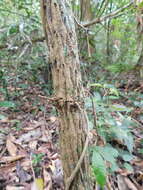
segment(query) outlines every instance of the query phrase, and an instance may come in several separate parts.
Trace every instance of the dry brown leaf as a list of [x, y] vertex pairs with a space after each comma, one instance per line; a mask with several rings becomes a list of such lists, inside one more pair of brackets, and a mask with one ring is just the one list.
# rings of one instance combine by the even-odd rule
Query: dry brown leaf
[[123, 169], [119, 168], [118, 171], [119, 174], [123, 176], [126, 176], [133, 173], [133, 171], [130, 171], [126, 169]]
[[52, 138], [50, 131], [46, 129], [47, 128], [43, 125], [41, 128], [42, 132], [42, 137], [39, 139], [43, 142], [48, 142], [46, 141], [50, 142]]
[[16, 156], [17, 152], [17, 148], [15, 144], [11, 141], [10, 137], [8, 135], [6, 142], [6, 147], [11, 157], [12, 156]]
[[137, 178], [138, 181], [143, 181], [143, 173], [141, 172], [139, 172], [139, 176]]
[[123, 176], [121, 175], [117, 175], [117, 179], [118, 189], [121, 190], [129, 190], [128, 186], [126, 184]]
[[10, 173], [14, 171], [16, 169], [16, 165], [13, 161], [13, 163], [9, 163], [5, 166], [1, 166], [0, 169], [0, 174]]
[[41, 145], [38, 149], [39, 152], [41, 153], [48, 154], [48, 158], [49, 157], [51, 156], [51, 152], [49, 151], [52, 149], [51, 145], [52, 147], [51, 143], [45, 143]]
[[136, 158], [136, 159], [131, 161], [131, 164], [133, 164], [142, 168], [143, 168], [143, 160], [142, 160], [138, 158]]
[[16, 186], [18, 187], [14, 186], [8, 185], [6, 186], [6, 190], [25, 190], [25, 187], [21, 186]]
[[2, 133], [0, 133], [0, 145], [6, 144], [5, 143], [6, 136]]
[[21, 183], [22, 182], [27, 182], [31, 180], [32, 176], [30, 175], [24, 170], [19, 161], [18, 161], [16, 165], [16, 172], [18, 177]]
[[52, 188], [52, 179], [50, 173], [45, 170], [47, 169], [43, 169], [44, 185], [44, 190], [51, 190]]
[[34, 121], [36, 120], [32, 121], [33, 122], [29, 125], [31, 126], [25, 127], [24, 126], [24, 131], [30, 131], [35, 129], [39, 127], [44, 123], [40, 121]]
[[9, 117], [4, 117], [6, 118], [1, 119], [1, 123], [7, 123], [11, 121], [7, 118]]
[[61, 160], [57, 159], [51, 162], [54, 164], [52, 166], [54, 167], [50, 167], [52, 171], [53, 174], [52, 177], [54, 181], [59, 187], [63, 187], [63, 173]]
[[29, 148], [32, 150], [36, 150], [37, 144], [37, 140], [33, 140], [35, 141], [30, 141], [29, 144]]
[[29, 160], [25, 160], [21, 163], [21, 167], [22, 166], [24, 170], [29, 170], [31, 167], [31, 161]]
[[57, 119], [57, 117], [53, 116], [52, 115], [49, 119], [51, 123], [54, 123]]
[[38, 127], [38, 129], [36, 129], [32, 131], [30, 131], [27, 133], [22, 134], [20, 138], [16, 140], [16, 143], [19, 144], [23, 143], [27, 143], [34, 140], [38, 139], [41, 135], [41, 131]]
[[130, 190], [138, 190], [134, 184], [133, 184], [129, 178], [125, 177], [124, 180]]
[[0, 163], [7, 163], [16, 161], [21, 159], [25, 157], [25, 155], [18, 155], [16, 156], [6, 156], [1, 158]]
[[31, 190], [39, 190], [35, 182], [34, 181], [31, 185]]

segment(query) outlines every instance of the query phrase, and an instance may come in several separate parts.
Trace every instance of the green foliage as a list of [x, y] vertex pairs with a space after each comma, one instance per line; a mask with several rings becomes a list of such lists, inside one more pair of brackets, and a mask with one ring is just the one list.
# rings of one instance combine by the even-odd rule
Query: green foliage
[[5, 116], [0, 114], [0, 120], [2, 120], [6, 118]]
[[35, 154], [34, 153], [32, 162], [34, 166], [36, 166], [42, 161], [44, 154], [42, 153], [38, 154]]
[[126, 63], [128, 64], [122, 63], [115, 63], [117, 64], [113, 64], [106, 67], [106, 69], [114, 73], [118, 73], [125, 72], [132, 70], [133, 70], [134, 67], [135, 66], [130, 64]]
[[107, 145], [108, 146], [102, 147], [98, 146], [91, 148], [92, 152], [93, 152], [92, 155], [92, 166], [93, 172], [96, 178], [97, 182], [98, 184], [99, 182], [99, 185], [103, 187], [104, 186], [106, 182], [106, 178], [108, 171], [107, 172], [107, 167], [106, 163], [109, 162], [111, 164], [110, 167], [113, 172], [116, 169], [118, 169], [118, 167], [116, 163], [116, 159], [118, 156], [118, 151], [112, 147]]
[[[133, 109], [132, 107], [128, 107], [124, 105], [115, 103], [112, 102], [119, 100], [121, 93], [113, 85], [107, 84], [94, 83], [89, 85], [92, 89], [93, 94], [92, 98], [86, 98], [86, 104], [87, 110], [91, 110], [94, 102], [96, 106], [96, 118], [97, 116], [96, 127], [97, 133], [106, 144], [107, 145], [102, 147], [100, 146], [92, 147], [91, 149], [93, 153], [92, 166], [94, 172], [93, 172], [98, 183], [102, 186], [105, 184], [107, 173], [117, 171], [119, 167], [123, 167], [127, 168], [132, 169], [128, 162], [132, 160], [133, 158], [132, 152], [134, 147], [134, 140], [133, 136], [131, 132], [130, 126], [136, 126], [129, 115]], [[113, 147], [112, 141], [118, 141], [125, 147], [126, 151], [118, 148], [119, 147]], [[117, 159], [120, 157], [125, 162], [125, 166], [121, 166], [117, 164]], [[94, 126], [93, 116], [92, 118], [89, 111], [89, 119], [93, 124], [89, 126]], [[100, 159], [99, 165], [96, 159]], [[106, 163], [111, 163], [107, 165]]]
[[98, 185], [99, 183], [102, 188], [106, 183], [106, 175], [107, 175], [105, 163], [102, 157], [98, 152], [94, 151], [93, 153], [92, 160], [92, 166], [93, 172], [96, 178]]
[[124, 163], [124, 168], [131, 172], [133, 172], [133, 166], [132, 168], [131, 164], [127, 163]]
[[13, 102], [9, 101], [0, 101], [0, 107], [4, 107], [11, 108], [16, 106]]
[[143, 154], [143, 149], [141, 149], [140, 148], [139, 153]]
[[44, 155], [43, 153], [38, 153], [40, 154], [34, 154], [33, 156], [32, 163], [34, 168], [35, 176], [39, 176], [41, 169], [42, 169], [41, 166], [40, 166], [43, 159]]
[[10, 26], [8, 30], [7, 35], [17, 34], [19, 31], [19, 26], [17, 24], [14, 24], [10, 25]]

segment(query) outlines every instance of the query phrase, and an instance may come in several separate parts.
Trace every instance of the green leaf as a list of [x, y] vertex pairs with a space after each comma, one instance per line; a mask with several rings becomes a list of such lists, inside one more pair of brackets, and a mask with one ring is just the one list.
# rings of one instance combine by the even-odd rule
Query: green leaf
[[0, 107], [5, 107], [10, 108], [11, 107], [15, 107], [15, 104], [13, 102], [9, 101], [0, 101]]
[[105, 163], [102, 157], [97, 151], [93, 151], [92, 162], [92, 166], [93, 172], [95, 176], [97, 182], [102, 188], [106, 183], [106, 175], [107, 177], [106, 167]]
[[132, 172], [133, 172], [133, 168], [130, 164], [126, 163], [124, 163], [124, 167], [128, 170]]
[[[110, 146], [106, 145], [108, 146], [102, 147], [99, 146], [95, 147], [95, 151], [96, 149], [101, 155], [104, 159], [105, 160], [111, 163], [112, 164], [111, 169], [114, 170], [116, 169], [114, 168], [118, 168], [117, 164], [116, 163], [116, 158], [117, 158], [119, 154], [117, 150], [109, 145]], [[112, 167], [113, 165], [113, 169]]]
[[92, 122], [90, 121], [88, 121], [88, 126], [90, 130], [93, 129], [94, 126]]
[[131, 161], [134, 157], [129, 151], [125, 151], [121, 149], [118, 149], [119, 155], [123, 160], [127, 162]]
[[105, 160], [110, 161], [111, 158], [113, 157], [115, 157], [113, 158], [118, 157], [119, 153], [118, 155], [118, 151], [114, 148], [110, 146], [106, 146], [104, 147], [99, 147], [99, 150], [101, 154], [105, 157]]
[[100, 102], [102, 100], [101, 96], [99, 92], [95, 92], [94, 94], [93, 101], [98, 102]]
[[143, 108], [143, 101], [135, 101], [133, 102], [135, 106], [142, 108]]
[[143, 2], [138, 1], [139, 3], [138, 2], [138, 7], [139, 9], [143, 8]]
[[104, 86], [102, 84], [98, 83], [94, 83], [89, 85], [91, 87], [98, 87], [102, 88]]
[[116, 100], [120, 98], [117, 96], [115, 96], [111, 95], [113, 96], [108, 96], [108, 99], [112, 100]]
[[18, 33], [19, 29], [19, 26], [17, 25], [11, 25], [8, 32], [9, 34], [13, 34]]
[[92, 106], [91, 98], [87, 97], [86, 99], [85, 97], [85, 107], [87, 108], [91, 108]]
[[117, 96], [119, 96], [119, 94], [118, 90], [114, 88], [110, 88], [110, 93], [109, 94]]
[[132, 108], [127, 108], [126, 106], [118, 104], [113, 104], [115, 105], [111, 105], [111, 107], [114, 111], [123, 112], [128, 112], [132, 111]]
[[143, 154], [143, 149], [140, 149], [138, 152], [142, 154]]
[[133, 155], [129, 154], [125, 154], [123, 155], [122, 156], [123, 160], [129, 162], [127, 161], [131, 161], [133, 159]]
[[0, 120], [2, 120], [6, 118], [5, 116], [0, 114]]
[[125, 139], [124, 137], [124, 142], [127, 147], [130, 153], [131, 152], [133, 151], [134, 143], [133, 135], [131, 133], [127, 132], [127, 135]]

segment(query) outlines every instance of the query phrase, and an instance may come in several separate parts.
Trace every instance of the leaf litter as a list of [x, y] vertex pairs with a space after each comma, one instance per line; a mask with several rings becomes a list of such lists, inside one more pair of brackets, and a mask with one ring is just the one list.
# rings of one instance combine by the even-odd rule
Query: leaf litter
[[[64, 190], [63, 179], [63, 175], [62, 166], [59, 153], [58, 136], [58, 129], [59, 123], [58, 118], [56, 114], [52, 114], [52, 106], [43, 93], [40, 88], [36, 86], [32, 86], [31, 88], [25, 89], [18, 89], [23, 91], [22, 95], [15, 100], [19, 103], [17, 109], [9, 108], [0, 108], [1, 112], [5, 117], [0, 120], [0, 189], [13, 190]], [[135, 157], [128, 162], [132, 167], [120, 168], [116, 171], [115, 175], [109, 175], [107, 182], [108, 189], [119, 190], [139, 190], [143, 189], [143, 167], [142, 154], [138, 155], [136, 151], [140, 145], [142, 138], [141, 133], [141, 129], [133, 130], [132, 130], [136, 137], [135, 141], [135, 145], [134, 149]], [[91, 145], [94, 144], [94, 139], [97, 135], [96, 131], [93, 128], [90, 133], [90, 139]], [[99, 138], [98, 145], [101, 146], [105, 146], [105, 143], [103, 139]], [[124, 146], [121, 142], [116, 141], [117, 144]], [[123, 165], [123, 161], [118, 160], [120, 164]], [[109, 164], [107, 162], [107, 167]]]
[[16, 111], [10, 108], [2, 109], [0, 110], [7, 116], [0, 120], [0, 189], [12, 190], [29, 189], [34, 190], [63, 189], [63, 176], [62, 169], [58, 147], [58, 117], [51, 115], [51, 111], [52, 107], [45, 96], [42, 93], [42, 96], [37, 96], [43, 92], [40, 92], [36, 88], [29, 89], [30, 93], [24, 92], [22, 97], [17, 97], [17, 103], [19, 100], [19, 107]]

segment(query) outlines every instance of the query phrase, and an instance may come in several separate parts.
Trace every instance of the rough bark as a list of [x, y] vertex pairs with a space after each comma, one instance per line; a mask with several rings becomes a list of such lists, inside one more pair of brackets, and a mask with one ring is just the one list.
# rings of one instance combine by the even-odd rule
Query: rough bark
[[138, 2], [139, 1], [136, 2], [137, 8], [137, 16], [136, 14], [137, 20], [137, 25], [138, 41], [138, 50], [139, 58], [136, 65], [136, 69], [138, 69], [140, 73], [140, 77], [143, 78], [143, 7], [141, 6], [139, 6], [141, 2], [140, 1]]
[[[95, 44], [94, 41], [94, 40], [93, 36], [90, 36], [84, 29], [83, 33], [79, 33], [80, 43], [79, 48], [81, 53], [82, 52], [86, 52], [89, 53], [85, 56], [87, 57], [91, 57], [91, 56], [95, 51], [95, 45], [93, 46], [91, 46], [90, 42], [92, 41], [93, 43], [91, 44]], [[91, 0], [80, 0], [80, 21], [85, 22], [89, 22], [92, 18], [93, 16], [91, 4]], [[81, 40], [82, 38], [83, 40], [83, 41]]]
[[[41, 10], [43, 23], [48, 49], [49, 60], [51, 64], [52, 76], [54, 93], [53, 102], [57, 109], [59, 114], [60, 122], [60, 126], [59, 130], [60, 136], [60, 151], [64, 174], [65, 189], [78, 190], [86, 190], [90, 189], [89, 180], [89, 162], [87, 153], [83, 154], [83, 150], [85, 147], [85, 142], [88, 135], [87, 122], [87, 118], [86, 113], [84, 110], [84, 93], [81, 79], [80, 66], [76, 36], [74, 24], [74, 20], [72, 15], [71, 8], [67, 0], [41, 0]], [[80, 169], [76, 171], [73, 177], [70, 177], [77, 166], [80, 165]], [[81, 158], [82, 153], [83, 160], [83, 162]]]

